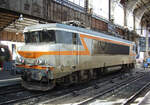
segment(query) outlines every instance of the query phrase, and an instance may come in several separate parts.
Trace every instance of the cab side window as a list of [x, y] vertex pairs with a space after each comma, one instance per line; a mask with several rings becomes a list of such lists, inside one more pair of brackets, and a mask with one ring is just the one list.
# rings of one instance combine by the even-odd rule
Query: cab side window
[[72, 33], [64, 31], [56, 31], [57, 39], [56, 38], [56, 43], [58, 43], [71, 44], [72, 42]]
[[81, 41], [79, 35], [80, 34], [74, 33], [72, 35], [73, 41], [72, 39], [72, 44], [74, 44], [81, 45]]
[[56, 37], [57, 35], [56, 42], [56, 43], [60, 43], [69, 44], [77, 44], [81, 45], [81, 42], [78, 34], [76, 33], [69, 32], [65, 31], [56, 31]]
[[72, 33], [72, 44], [77, 44], [77, 40], [78, 42], [77, 38], [77, 34], [76, 33]]

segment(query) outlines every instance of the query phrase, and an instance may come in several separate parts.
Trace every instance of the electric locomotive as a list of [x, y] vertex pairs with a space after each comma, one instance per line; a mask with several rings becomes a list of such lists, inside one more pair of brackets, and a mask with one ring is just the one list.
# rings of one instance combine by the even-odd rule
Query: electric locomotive
[[105, 33], [96, 32], [88, 29], [62, 24], [55, 23], [53, 24], [40, 24], [27, 27], [24, 29], [25, 45], [17, 49], [18, 55], [16, 62], [16, 67], [22, 71], [22, 86], [30, 90], [39, 90], [46, 91], [52, 89], [56, 84], [75, 83], [86, 81], [97, 78], [97, 76], [104, 72], [122, 69], [125, 68], [133, 68], [135, 61], [135, 45], [133, 42], [129, 41], [119, 38], [104, 34]]

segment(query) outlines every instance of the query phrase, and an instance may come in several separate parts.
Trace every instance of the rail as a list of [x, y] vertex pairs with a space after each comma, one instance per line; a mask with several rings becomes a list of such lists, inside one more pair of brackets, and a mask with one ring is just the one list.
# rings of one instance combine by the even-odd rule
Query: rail
[[[51, 103], [52, 105], [54, 101], [54, 105], [55, 103], [56, 105], [55, 101], [56, 102], [61, 100], [63, 103], [63, 99], [65, 99], [69, 98], [68, 100], [70, 99], [71, 100], [70, 98], [74, 96], [81, 96], [84, 100], [85, 101], [82, 101], [78, 102], [79, 100], [77, 102], [76, 104], [82, 105], [88, 103], [90, 101], [94, 100], [94, 99], [107, 93], [113, 91], [118, 88], [122, 86], [124, 86], [130, 82], [134, 82], [132, 81], [137, 79], [138, 80], [141, 76], [141, 79], [144, 75], [145, 74], [140, 74], [140, 77], [138, 76], [139, 77], [134, 77], [134, 79], [132, 78], [128, 78], [128, 82], [127, 80], [121, 83], [117, 83], [113, 82], [115, 81], [114, 79], [108, 80], [104, 82], [104, 81], [99, 83], [98, 81], [94, 86], [90, 86], [79, 90], [78, 91], [74, 91], [70, 93], [62, 95], [58, 97], [53, 98], [46, 101], [44, 101], [38, 104], [46, 104]], [[99, 91], [95, 92], [96, 93], [100, 93], [93, 96], [95, 97], [92, 96], [92, 99], [91, 97], [87, 99], [84, 98], [86, 97], [88, 96], [86, 94], [85, 97], [84, 96], [82, 97], [82, 95], [88, 93], [90, 91], [98, 90], [99, 88]], [[109, 86], [109, 88], [100, 90], [100, 86], [101, 87], [103, 87], [108, 85], [110, 84], [114, 84], [113, 86]], [[121, 77], [117, 77], [119, 81], [120, 78]], [[60, 104], [59, 102], [58, 104]]]

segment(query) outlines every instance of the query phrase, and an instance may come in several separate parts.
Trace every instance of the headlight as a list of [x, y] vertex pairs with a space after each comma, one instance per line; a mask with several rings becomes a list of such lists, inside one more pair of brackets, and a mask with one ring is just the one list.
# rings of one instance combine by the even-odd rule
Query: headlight
[[24, 59], [23, 59], [21, 59], [21, 63], [23, 63], [24, 65], [25, 61]]
[[38, 60], [38, 64], [42, 64], [42, 60]]
[[36, 65], [40, 65], [45, 64], [45, 61], [40, 59], [37, 59], [35, 63]]

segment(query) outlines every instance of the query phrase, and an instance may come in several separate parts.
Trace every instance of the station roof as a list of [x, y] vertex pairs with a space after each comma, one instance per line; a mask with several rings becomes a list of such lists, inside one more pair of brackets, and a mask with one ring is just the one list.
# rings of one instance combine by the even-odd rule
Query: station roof
[[134, 13], [134, 16], [138, 17], [141, 21], [141, 23], [144, 22], [148, 23], [147, 22], [150, 24], [150, 0], [120, 0], [121, 3], [125, 6], [126, 6], [126, 8], [130, 10], [130, 11]]
[[28, 26], [37, 24], [42, 22], [44, 23], [46, 22], [40, 21], [37, 19], [33, 19], [28, 17], [21, 14], [16, 13], [14, 12], [4, 11], [0, 9], [0, 31], [4, 30], [5, 32], [5, 30], [10, 32], [23, 33], [24, 28]]
[[[1, 9], [0, 10], [0, 31], [3, 30], [5, 30], [15, 32], [22, 33], [24, 28], [25, 27], [30, 25], [34, 25], [35, 24], [40, 23], [39, 20], [40, 19], [35, 19], [34, 17], [34, 19], [27, 17], [23, 15], [23, 19], [20, 19], [21, 15], [21, 14], [5, 11]], [[132, 12], [135, 14], [133, 15], [137, 17], [142, 21], [140, 22], [144, 22], [149, 23], [149, 27], [150, 25], [150, 0], [115, 0], [121, 2], [121, 4], [131, 11]], [[43, 23], [45, 23], [44, 21]]]

